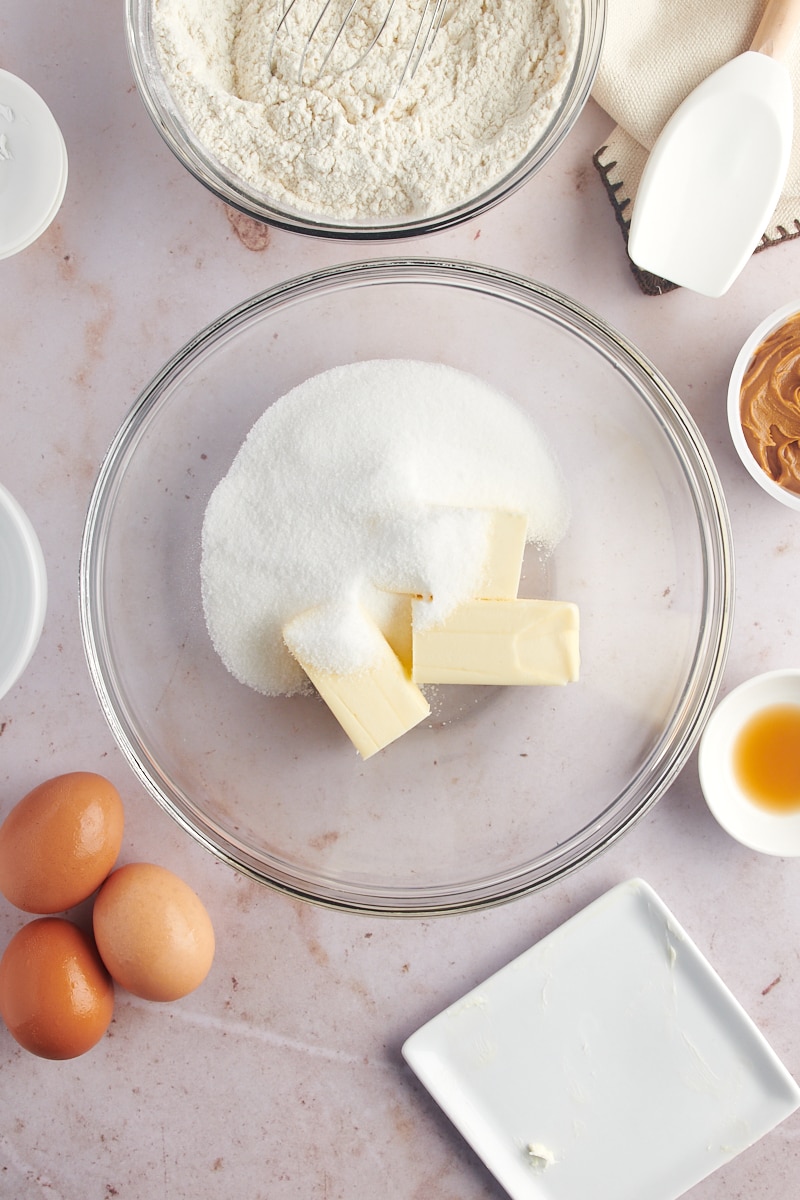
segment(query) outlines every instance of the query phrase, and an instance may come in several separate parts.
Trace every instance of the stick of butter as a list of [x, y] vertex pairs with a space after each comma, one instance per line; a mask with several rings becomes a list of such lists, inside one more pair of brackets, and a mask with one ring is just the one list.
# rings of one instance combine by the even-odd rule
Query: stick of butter
[[412, 596], [408, 594], [394, 593], [383, 593], [385, 603], [383, 615], [379, 623], [380, 630], [404, 668], [406, 673], [410, 678], [412, 666]]
[[[486, 558], [483, 564], [477, 597], [483, 599], [509, 599], [517, 597], [526, 543], [527, 514], [497, 510], [489, 513], [489, 534]], [[384, 612], [380, 621], [380, 628], [395, 653], [408, 673], [412, 672], [413, 651], [412, 642], [412, 599], [426, 599], [422, 594], [395, 593], [384, 591]]]
[[385, 638], [375, 629], [378, 656], [374, 666], [351, 674], [337, 674], [319, 671], [303, 659], [292, 636], [292, 621], [283, 630], [285, 643], [353, 743], [362, 758], [366, 759], [407, 732], [430, 714], [430, 707], [422, 692], [410, 678]]
[[517, 596], [527, 535], [527, 515], [503, 511], [496, 511], [491, 514], [488, 551], [478, 595], [482, 599], [510, 599]]
[[442, 623], [431, 628], [417, 627], [425, 601], [413, 601], [413, 678], [416, 683], [525, 685], [542, 684], [563, 684], [577, 680], [579, 671], [579, 616], [577, 606], [567, 602], [538, 599], [480, 600], [463, 603]]

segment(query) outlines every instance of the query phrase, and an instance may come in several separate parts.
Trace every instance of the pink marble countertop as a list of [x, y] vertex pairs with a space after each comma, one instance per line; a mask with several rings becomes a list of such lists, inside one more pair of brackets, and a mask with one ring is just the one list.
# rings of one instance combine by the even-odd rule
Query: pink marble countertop
[[[534, 180], [490, 214], [452, 231], [380, 251], [302, 238], [242, 222], [189, 176], [165, 148], [136, 94], [125, 54], [122, 5], [5, 0], [0, 17], [1, 66], [28, 81], [49, 103], [64, 133], [71, 163], [66, 198], [56, 221], [35, 246], [0, 264], [3, 362], [0, 479], [25, 508], [40, 536], [49, 575], [49, 602], [44, 633], [29, 669], [0, 703], [0, 816], [42, 779], [73, 769], [98, 770], [116, 782], [127, 805], [126, 857], [158, 860], [186, 878], [205, 900], [218, 932], [217, 957], [206, 985], [182, 1002], [157, 1008], [120, 993], [110, 1034], [89, 1055], [60, 1065], [31, 1057], [0, 1030], [0, 1195], [15, 1200], [148, 1200], [214, 1196], [303, 1200], [496, 1198], [504, 1193], [402, 1064], [399, 1047], [411, 1031], [611, 886], [640, 875], [660, 893], [795, 1076], [800, 1079], [800, 863], [751, 853], [724, 834], [708, 813], [699, 788], [695, 755], [661, 802], [610, 850], [571, 878], [542, 892], [488, 912], [434, 920], [385, 920], [338, 914], [286, 898], [238, 876], [190, 840], [145, 794], [118, 751], [96, 700], [82, 652], [78, 610], [78, 555], [85, 511], [97, 468], [120, 421], [149, 378], [188, 337], [233, 304], [287, 277], [337, 262], [396, 253], [468, 259], [520, 272], [568, 293], [615, 325], [660, 368], [693, 413], [717, 463], [730, 509], [737, 559], [736, 612], [723, 692], [760, 670], [800, 664], [800, 515], [769, 500], [745, 473], [728, 438], [725, 411], [726, 379], [741, 343], [756, 322], [800, 293], [800, 241], [757, 254], [725, 298], [713, 301], [685, 292], [646, 298], [629, 272], [612, 210], [590, 158], [611, 127], [607, 116], [591, 103], [563, 147]], [[690, 1192], [692, 1200], [782, 1200], [800, 1193], [800, 1112]], [[0, 903], [0, 941], [6, 942], [26, 918]]]

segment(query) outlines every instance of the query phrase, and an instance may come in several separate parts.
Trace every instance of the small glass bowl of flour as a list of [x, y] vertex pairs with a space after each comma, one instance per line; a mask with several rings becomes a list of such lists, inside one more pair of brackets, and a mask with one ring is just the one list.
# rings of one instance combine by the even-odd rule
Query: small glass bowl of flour
[[[320, 62], [333, 36], [320, 30], [304, 58], [305, 38], [325, 0], [296, 0], [288, 19], [281, 25], [282, 0], [126, 0], [126, 30], [136, 84], [151, 118], [181, 163], [223, 201], [252, 217], [298, 232], [363, 241], [397, 238], [441, 230], [478, 215], [515, 190], [543, 166], [568, 134], [589, 96], [601, 50], [607, 0], [449, 0], [440, 26], [415, 70], [402, 72], [425, 6], [425, 0], [404, 0], [391, 6], [390, 21], [372, 49], [357, 59], [386, 18], [390, 0], [358, 0], [346, 36], [362, 39], [349, 47], [343, 38], [320, 75]], [[334, 20], [338, 0], [325, 10]]]

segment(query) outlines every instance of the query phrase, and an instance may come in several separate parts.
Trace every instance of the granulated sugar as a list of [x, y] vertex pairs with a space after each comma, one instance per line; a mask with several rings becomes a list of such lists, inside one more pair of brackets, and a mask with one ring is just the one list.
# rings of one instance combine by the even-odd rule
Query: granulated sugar
[[300, 614], [314, 613], [304, 624], [304, 658], [318, 669], [342, 673], [364, 669], [375, 661], [375, 632], [365, 613], [384, 628], [402, 592], [432, 597], [428, 615], [433, 624], [476, 593], [487, 552], [491, 510], [527, 513], [529, 539], [549, 552], [566, 530], [569, 509], [559, 469], [536, 427], [509, 399], [472, 376], [443, 365], [401, 360], [385, 360], [346, 365], [310, 378], [274, 403], [252, 429], [228, 472], [210, 497], [203, 525], [201, 575], [204, 612], [209, 633], [222, 660], [236, 678], [266, 695], [306, 690], [307, 678], [283, 644], [282, 627]]
[[[410, 218], [443, 211], [476, 195], [505, 175], [539, 139], [563, 93], [575, 56], [580, 24], [575, 0], [451, 0], [437, 35], [413, 77], [398, 90], [397, 85], [425, 0], [403, 0], [393, 6], [390, 25], [378, 44], [356, 68], [325, 72], [317, 82], [298, 82], [303, 40], [324, 0], [297, 0], [279, 37], [275, 37], [283, 0], [153, 0], [153, 28], [166, 83], [192, 132], [213, 158], [255, 190], [302, 213], [342, 219]], [[387, 0], [361, 0], [347, 35], [378, 29], [387, 9]], [[312, 80], [330, 32], [313, 45], [304, 77]], [[355, 46], [331, 62], [347, 66], [358, 56]]]

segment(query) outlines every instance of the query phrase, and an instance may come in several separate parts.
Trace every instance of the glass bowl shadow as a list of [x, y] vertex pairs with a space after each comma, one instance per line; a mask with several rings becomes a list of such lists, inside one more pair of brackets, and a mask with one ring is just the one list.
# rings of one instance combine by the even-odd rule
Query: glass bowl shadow
[[[728, 649], [733, 591], [732, 535], [715, 467], [691, 418], [663, 377], [611, 327], [566, 296], [519, 277], [468, 263], [389, 259], [341, 266], [292, 280], [241, 303], [191, 340], [145, 388], [121, 427], [101, 468], [87, 514], [80, 565], [81, 623], [88, 663], [103, 711], [124, 754], [150, 793], [195, 838], [234, 869], [290, 894], [344, 910], [426, 916], [489, 906], [541, 888], [586, 864], [634, 824], [661, 797], [692, 751], [713, 703]], [[200, 537], [206, 503], [253, 424], [273, 401], [307, 377], [338, 364], [377, 357], [441, 361], [480, 377], [515, 400], [548, 439], [566, 474], [572, 512], [569, 532], [548, 561], [526, 553], [521, 593], [576, 601], [581, 615], [581, 680], [564, 688], [434, 688], [431, 719], [364, 763], [317, 697], [268, 698], [238, 683], [221, 663], [207, 636], [200, 595]]]

